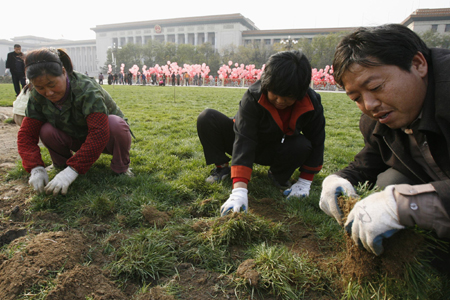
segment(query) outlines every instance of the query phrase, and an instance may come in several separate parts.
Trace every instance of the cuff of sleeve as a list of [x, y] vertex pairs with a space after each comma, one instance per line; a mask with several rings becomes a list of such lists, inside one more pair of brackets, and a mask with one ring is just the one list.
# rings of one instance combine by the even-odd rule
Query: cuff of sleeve
[[313, 174], [305, 172], [301, 172], [299, 178], [304, 179], [311, 181], [313, 181], [315, 174]]
[[236, 177], [234, 178], [233, 179], [233, 185], [237, 182], [244, 182], [246, 184], [250, 183], [249, 182], [249, 180], [245, 178], [241, 177]]
[[402, 185], [395, 185], [394, 194], [397, 204], [399, 223], [405, 226], [412, 226], [416, 225], [421, 228], [435, 231], [439, 237], [450, 237], [450, 219], [433, 185], [431, 184], [416, 185], [400, 184]]
[[231, 178], [235, 178], [237, 177], [244, 178], [250, 181], [251, 177], [252, 169], [248, 167], [244, 166], [236, 165], [238, 166], [231, 166]]

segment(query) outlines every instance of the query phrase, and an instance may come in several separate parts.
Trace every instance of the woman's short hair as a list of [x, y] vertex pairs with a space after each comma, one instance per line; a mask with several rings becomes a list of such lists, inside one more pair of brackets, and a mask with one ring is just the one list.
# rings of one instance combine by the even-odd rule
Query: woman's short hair
[[26, 56], [25, 61], [26, 74], [27, 78], [31, 80], [42, 75], [48, 74], [54, 76], [60, 76], [63, 72], [62, 68], [64, 67], [66, 71], [70, 75], [73, 71], [73, 66], [70, 58], [67, 54], [63, 49], [47, 48], [43, 48], [28, 52]]
[[270, 57], [265, 65], [265, 68], [261, 78], [261, 89], [263, 93], [267, 95], [268, 91], [280, 96], [289, 97], [293, 97], [300, 101], [305, 96], [311, 81], [311, 66], [309, 61], [301, 51], [296, 50], [294, 51], [285, 51], [274, 54]]
[[405, 26], [398, 24], [387, 24], [382, 26], [372, 27], [361, 27], [344, 37], [337, 46], [333, 60], [334, 78], [337, 83], [343, 86], [342, 77], [351, 65], [355, 63], [365, 67], [385, 65], [394, 65], [404, 70], [409, 72], [412, 62], [413, 57], [420, 51], [428, 61], [430, 50], [417, 34]]

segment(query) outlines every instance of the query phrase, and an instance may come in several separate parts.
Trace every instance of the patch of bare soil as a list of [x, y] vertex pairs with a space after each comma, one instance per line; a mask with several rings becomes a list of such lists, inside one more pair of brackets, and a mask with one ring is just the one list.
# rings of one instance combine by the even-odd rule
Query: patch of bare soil
[[97, 300], [124, 300], [128, 298], [115, 286], [111, 280], [107, 278], [99, 268], [95, 266], [85, 266], [77, 265], [73, 269], [61, 274], [57, 278], [57, 286], [47, 296], [46, 300], [58, 300], [62, 299], [81, 300], [85, 300], [87, 296]]
[[24, 251], [17, 251], [10, 259], [4, 260], [0, 267], [0, 299], [9, 300], [16, 299], [16, 296], [39, 285], [46, 285], [46, 282], [63, 270], [69, 270], [82, 263], [87, 247], [84, 243], [84, 239], [82, 235], [74, 230], [70, 232], [50, 232], [40, 234], [34, 237], [28, 236], [19, 238], [11, 243], [19, 247], [23, 242], [25, 245]]
[[15, 124], [8, 124], [3, 122], [5, 119], [12, 118], [13, 114], [12, 111], [12, 107], [0, 107], [0, 169], [9, 169], [15, 166], [15, 162], [20, 158], [17, 151], [17, 133], [20, 127]]

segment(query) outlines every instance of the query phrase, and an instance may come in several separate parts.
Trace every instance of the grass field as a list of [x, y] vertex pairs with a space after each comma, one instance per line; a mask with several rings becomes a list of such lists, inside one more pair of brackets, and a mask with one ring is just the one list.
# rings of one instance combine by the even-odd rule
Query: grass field
[[[164, 293], [178, 299], [190, 299], [181, 297], [186, 288], [180, 284], [166, 283], [161, 279], [175, 275], [179, 263], [190, 263], [195, 267], [229, 276], [232, 280], [236, 299], [366, 299], [401, 299], [402, 290], [395, 288], [385, 280], [364, 285], [357, 282], [343, 282], [337, 267], [345, 247], [342, 230], [334, 220], [323, 213], [318, 206], [322, 180], [328, 175], [346, 166], [363, 146], [363, 140], [358, 127], [360, 112], [344, 93], [321, 93], [326, 120], [326, 138], [323, 170], [314, 179], [310, 196], [306, 199], [287, 202], [266, 176], [268, 167], [255, 165], [249, 188], [249, 208], [258, 208], [268, 199], [283, 219], [260, 213], [220, 218], [219, 209], [231, 191], [231, 179], [212, 185], [204, 181], [213, 167], [205, 165], [202, 148], [196, 133], [196, 118], [205, 108], [213, 108], [233, 117], [245, 89], [187, 87], [111, 86], [104, 86], [125, 114], [135, 136], [131, 146], [131, 166], [136, 177], [115, 176], [109, 168], [110, 156], [102, 155], [85, 176], [81, 176], [70, 186], [68, 196], [33, 195], [30, 200], [29, 214], [39, 211], [50, 211], [59, 215], [64, 221], [47, 230], [62, 231], [72, 229], [85, 230], [84, 224], [87, 217], [93, 223], [106, 225], [108, 229], [98, 237], [98, 245], [90, 250], [114, 258], [100, 267], [108, 270], [121, 288], [132, 282], [140, 287], [134, 295], [145, 294], [152, 285], [160, 284], [164, 289]], [[238, 266], [248, 259], [253, 259], [260, 278], [259, 284], [253, 285], [238, 275]], [[295, 226], [300, 226], [318, 246], [312, 251], [292, 243]], [[12, 106], [12, 86], [0, 84], [0, 106]], [[8, 180], [26, 180], [27, 174], [19, 165], [4, 177]], [[106, 240], [117, 232], [126, 233], [126, 237], [114, 248]], [[35, 294], [44, 299], [56, 280], [48, 279], [48, 287]], [[46, 164], [52, 164], [47, 151], [44, 147], [42, 153]], [[152, 214], [164, 214], [165, 218], [149, 219]], [[5, 246], [1, 251], [11, 256], [12, 250]], [[194, 230], [199, 223], [204, 224], [203, 230]], [[53, 170], [50, 177], [56, 174]]]

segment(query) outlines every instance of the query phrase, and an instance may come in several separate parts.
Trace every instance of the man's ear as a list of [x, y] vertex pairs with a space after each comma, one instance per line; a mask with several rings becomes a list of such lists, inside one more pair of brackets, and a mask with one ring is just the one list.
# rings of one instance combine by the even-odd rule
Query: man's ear
[[413, 70], [413, 69], [418, 72], [419, 75], [423, 78], [424, 78], [427, 76], [428, 72], [428, 64], [424, 56], [421, 52], [417, 52], [417, 54], [413, 57], [412, 61], [411, 70]]

